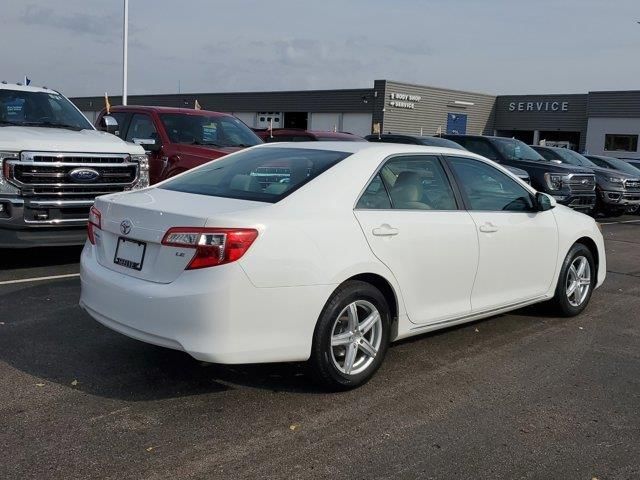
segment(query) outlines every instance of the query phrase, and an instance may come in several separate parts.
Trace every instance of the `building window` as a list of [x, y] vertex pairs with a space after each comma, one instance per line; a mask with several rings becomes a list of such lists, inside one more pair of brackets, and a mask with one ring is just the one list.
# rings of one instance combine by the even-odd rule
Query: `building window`
[[638, 135], [609, 134], [605, 134], [605, 151], [619, 151], [636, 152], [638, 148]]

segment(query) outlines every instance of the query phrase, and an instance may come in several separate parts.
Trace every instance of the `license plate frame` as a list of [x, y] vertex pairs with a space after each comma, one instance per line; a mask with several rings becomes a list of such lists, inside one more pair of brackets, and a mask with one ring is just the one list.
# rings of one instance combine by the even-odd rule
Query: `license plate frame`
[[[114, 264], [141, 272], [143, 265], [147, 246], [146, 242], [143, 242], [123, 237], [119, 237], [117, 243], [114, 258]], [[138, 247], [138, 251], [141, 247], [141, 255], [139, 255], [139, 260], [137, 262], [138, 256], [129, 255], [128, 258], [118, 257], [122, 245], [125, 245], [125, 249], [127, 247], [127, 243], [134, 244]], [[129, 253], [130, 253], [131, 249], [129, 246]]]

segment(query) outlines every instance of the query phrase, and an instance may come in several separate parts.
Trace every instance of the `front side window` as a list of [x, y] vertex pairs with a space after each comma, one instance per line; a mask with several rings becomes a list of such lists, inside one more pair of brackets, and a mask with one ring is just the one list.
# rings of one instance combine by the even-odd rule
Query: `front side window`
[[607, 134], [605, 136], [605, 151], [617, 151], [638, 152], [638, 135]]
[[158, 135], [152, 119], [148, 114], [134, 114], [131, 120], [125, 140], [131, 142], [135, 139], [151, 139], [158, 140]]
[[11, 125], [77, 129], [75, 130], [94, 129], [88, 121], [66, 98], [54, 91], [46, 92], [0, 89], [0, 125]]
[[531, 193], [504, 173], [486, 163], [472, 159], [460, 157], [448, 157], [447, 160], [456, 176], [461, 190], [466, 199], [469, 210], [482, 211], [504, 211], [525, 212], [534, 211]]
[[118, 124], [118, 130], [114, 133], [119, 137], [124, 139], [124, 130], [127, 113], [123, 112], [111, 112], [109, 115], [113, 117], [116, 121]]
[[160, 114], [160, 119], [172, 143], [195, 145], [206, 145], [222, 147], [248, 147], [262, 143], [258, 136], [240, 120], [231, 116], [219, 116], [193, 115], [178, 113]]
[[[433, 156], [413, 155], [394, 158], [387, 162], [369, 185], [358, 203], [357, 208], [379, 209], [388, 208], [406, 210], [457, 210], [457, 205], [454, 193], [444, 170], [438, 158]], [[385, 200], [385, 194], [389, 197]]]
[[275, 203], [312, 180], [351, 154], [344, 152], [282, 147], [245, 150], [220, 159], [193, 170], [165, 183], [159, 188], [176, 191], [218, 197], [230, 198]]

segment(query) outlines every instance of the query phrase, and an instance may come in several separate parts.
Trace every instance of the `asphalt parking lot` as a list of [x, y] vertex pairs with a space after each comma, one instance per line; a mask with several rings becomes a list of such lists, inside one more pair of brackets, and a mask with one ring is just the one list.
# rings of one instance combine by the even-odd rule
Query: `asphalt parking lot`
[[79, 309], [78, 248], [0, 252], [0, 479], [150, 478], [381, 478], [640, 479], [640, 220], [633, 216], [603, 222], [608, 254], [608, 279], [583, 315], [569, 319], [552, 318], [539, 308], [532, 308], [401, 342], [392, 347], [380, 372], [364, 388], [341, 394], [327, 394], [313, 387], [303, 365], [222, 366], [199, 363], [185, 354], [134, 341], [100, 326]]

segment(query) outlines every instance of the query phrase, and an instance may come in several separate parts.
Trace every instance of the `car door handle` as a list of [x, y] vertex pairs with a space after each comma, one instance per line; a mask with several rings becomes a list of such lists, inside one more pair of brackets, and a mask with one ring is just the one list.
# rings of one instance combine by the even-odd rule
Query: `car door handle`
[[373, 235], [378, 236], [394, 236], [398, 234], [399, 230], [395, 228], [394, 228], [387, 224], [384, 224], [379, 227], [373, 229], [372, 231]]
[[479, 227], [479, 230], [484, 233], [493, 233], [499, 231], [498, 227], [490, 222], [487, 222]]

